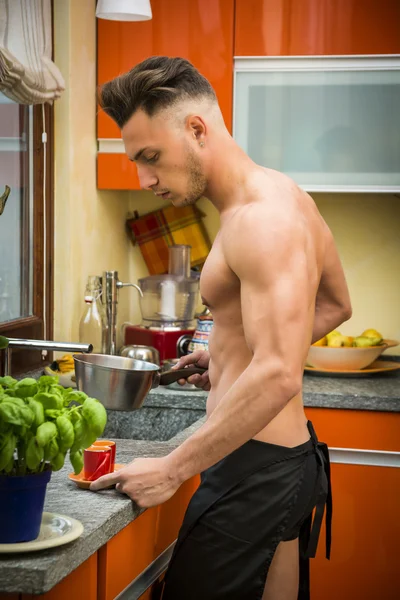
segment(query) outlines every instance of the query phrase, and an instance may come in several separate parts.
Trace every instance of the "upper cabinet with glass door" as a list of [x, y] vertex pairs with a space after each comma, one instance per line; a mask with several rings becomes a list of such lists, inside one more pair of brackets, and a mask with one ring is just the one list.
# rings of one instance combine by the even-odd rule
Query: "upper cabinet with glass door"
[[234, 109], [234, 138], [257, 164], [285, 172], [307, 191], [358, 192], [400, 192], [400, 55], [387, 56], [368, 56], [248, 57], [235, 58]]

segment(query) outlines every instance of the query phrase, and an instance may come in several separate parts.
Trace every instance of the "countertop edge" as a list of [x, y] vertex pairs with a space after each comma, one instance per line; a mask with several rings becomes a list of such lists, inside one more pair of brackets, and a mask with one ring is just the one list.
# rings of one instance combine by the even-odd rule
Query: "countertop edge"
[[305, 408], [320, 408], [348, 410], [358, 410], [378, 412], [400, 412], [400, 398], [357, 396], [352, 395], [347, 397], [330, 393], [328, 394], [313, 394], [312, 398], [308, 397], [303, 397], [303, 403]]

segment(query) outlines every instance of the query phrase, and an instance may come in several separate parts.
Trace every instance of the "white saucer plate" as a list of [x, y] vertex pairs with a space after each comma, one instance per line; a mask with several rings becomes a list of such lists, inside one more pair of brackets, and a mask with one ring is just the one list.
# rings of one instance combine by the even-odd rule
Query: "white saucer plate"
[[28, 542], [0, 544], [0, 553], [6, 554], [9, 553], [22, 553], [38, 551], [63, 545], [68, 543], [78, 538], [82, 533], [84, 529], [81, 522], [73, 518], [55, 513], [43, 512], [42, 521], [38, 538]]

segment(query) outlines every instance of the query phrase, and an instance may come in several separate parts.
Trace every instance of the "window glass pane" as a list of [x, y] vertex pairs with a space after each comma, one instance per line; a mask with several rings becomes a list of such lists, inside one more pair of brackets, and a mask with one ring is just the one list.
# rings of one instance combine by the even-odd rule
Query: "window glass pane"
[[240, 72], [236, 73], [235, 108], [235, 139], [256, 163], [287, 173], [307, 189], [315, 185], [338, 186], [400, 186], [400, 70], [364, 71], [304, 71], [300, 69], [277, 72]]
[[32, 287], [33, 271], [33, 164], [32, 107], [19, 105], [10, 100], [0, 93], [0, 197], [3, 193], [6, 185], [12, 189], [5, 205], [3, 200], [0, 204], [0, 272], [0, 323], [33, 315], [33, 291]]

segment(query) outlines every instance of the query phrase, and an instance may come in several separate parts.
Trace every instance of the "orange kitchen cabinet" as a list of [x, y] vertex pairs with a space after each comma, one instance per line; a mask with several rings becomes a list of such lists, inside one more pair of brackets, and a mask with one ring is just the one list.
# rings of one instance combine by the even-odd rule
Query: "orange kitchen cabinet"
[[306, 408], [305, 413], [312, 422], [320, 441], [326, 443], [329, 447], [395, 451], [400, 451], [400, 413], [318, 408]]
[[400, 497], [400, 468], [395, 468], [341, 464], [332, 464], [333, 517], [332, 530], [332, 550], [330, 562], [324, 556], [325, 530], [321, 531], [320, 542], [316, 558], [311, 560], [311, 600], [398, 600], [400, 593], [400, 576], [398, 544], [400, 537], [399, 501]]
[[140, 189], [140, 185], [136, 165], [127, 158], [126, 154], [112, 153], [99, 153], [97, 157], [97, 187], [100, 189], [116, 189], [125, 190]]
[[74, 599], [97, 600], [97, 572], [98, 562], [97, 553], [95, 553], [68, 576], [48, 592], [40, 596], [28, 594], [22, 594], [19, 600], [32, 600], [36, 599], [45, 600], [70, 600]]
[[[171, 499], [158, 507], [148, 509], [134, 521], [120, 532], [98, 551], [98, 600], [112, 600], [124, 589], [169, 545], [176, 539], [187, 506], [200, 481], [199, 477], [194, 477], [183, 484]], [[151, 591], [149, 590], [142, 596], [141, 600], [149, 600]]]
[[[115, 536], [98, 551], [98, 600], [112, 600], [123, 590], [154, 560], [155, 556], [154, 552], [157, 521], [158, 506], [147, 510]], [[145, 600], [150, 599], [150, 592], [146, 592], [142, 597]]]
[[[186, 3], [179, 0], [152, 0], [153, 19], [146, 22], [121, 22], [98, 19], [97, 58], [98, 83], [101, 84], [128, 70], [149, 56], [158, 55], [178, 56], [189, 59], [212, 84], [216, 92], [227, 127], [232, 130], [234, 0], [192, 0]], [[135, 167], [126, 168], [126, 161], [118, 159], [111, 153], [100, 153], [98, 164], [98, 188], [103, 189], [138, 189], [139, 185]], [[98, 114], [97, 135], [99, 139], [121, 138], [119, 128], [101, 109]]]
[[20, 600], [20, 595], [18, 594], [8, 594], [0, 593], [0, 600]]
[[395, 0], [235, 0], [235, 37], [234, 56], [354, 55], [361, 54], [395, 54], [400, 52], [399, 28], [400, 24], [400, 2]]
[[159, 508], [155, 549], [155, 555], [157, 556], [171, 544], [177, 537], [187, 507], [192, 496], [200, 484], [200, 476], [196, 476], [185, 482], [171, 499], [160, 506]]

